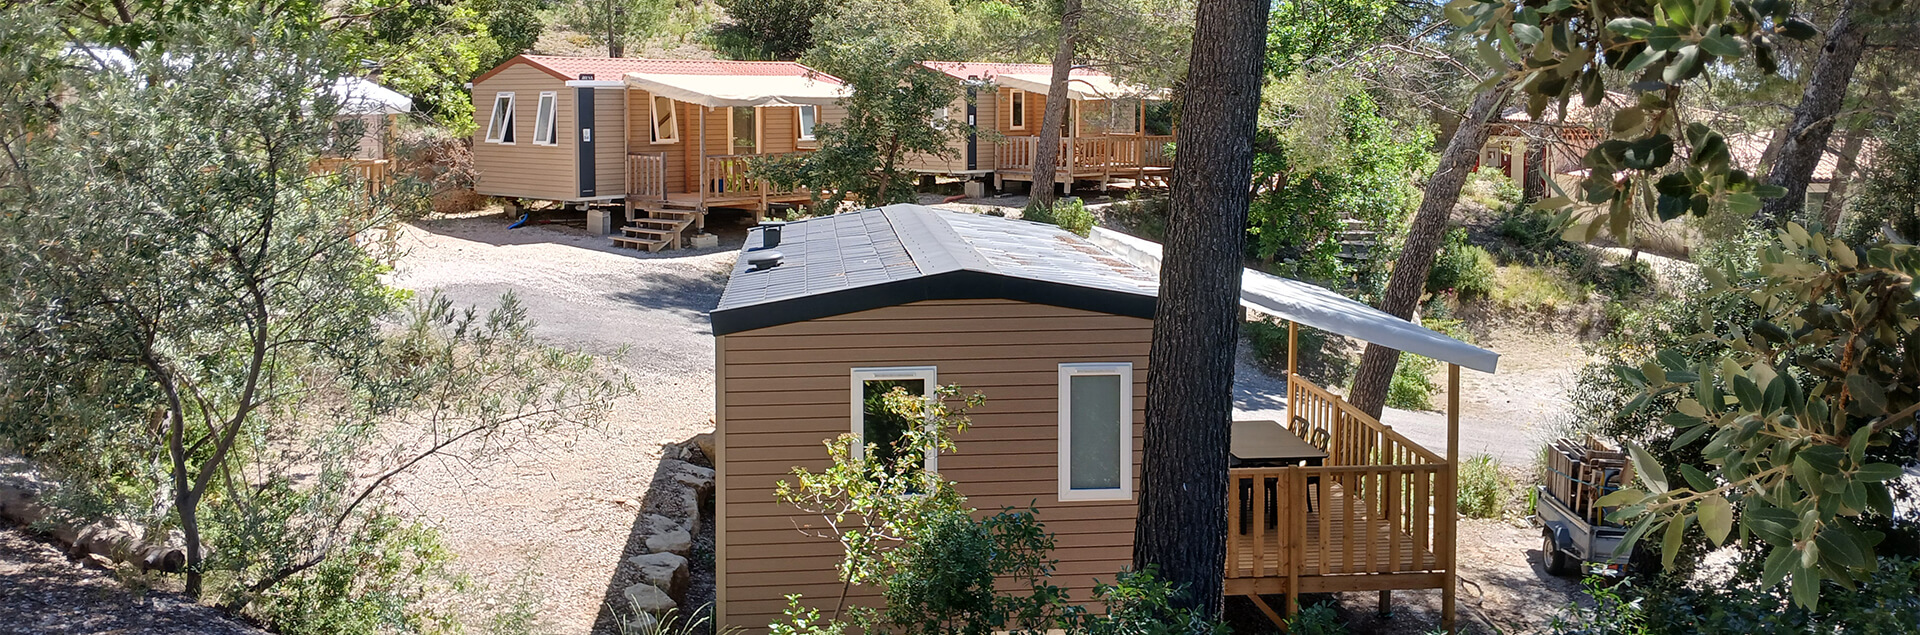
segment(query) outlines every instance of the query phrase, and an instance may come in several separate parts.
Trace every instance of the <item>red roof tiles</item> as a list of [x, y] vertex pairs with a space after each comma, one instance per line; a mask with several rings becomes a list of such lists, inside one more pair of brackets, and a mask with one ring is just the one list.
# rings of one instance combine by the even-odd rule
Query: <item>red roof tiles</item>
[[839, 79], [794, 62], [765, 62], [714, 60], [676, 60], [632, 58], [578, 57], [532, 55], [520, 55], [475, 78], [475, 82], [483, 81], [500, 70], [517, 63], [526, 63], [563, 80], [575, 80], [584, 75], [593, 75], [596, 80], [615, 81], [628, 72], [655, 74], [723, 76], [811, 76], [830, 83], [841, 84]]

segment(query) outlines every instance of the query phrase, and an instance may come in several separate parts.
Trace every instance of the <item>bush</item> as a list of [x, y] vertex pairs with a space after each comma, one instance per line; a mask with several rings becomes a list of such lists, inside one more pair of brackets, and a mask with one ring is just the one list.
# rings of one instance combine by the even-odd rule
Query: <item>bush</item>
[[1332, 604], [1328, 602], [1321, 602], [1300, 609], [1298, 613], [1286, 620], [1287, 625], [1286, 632], [1292, 635], [1345, 635], [1351, 632], [1347, 627], [1346, 623], [1340, 620]]
[[1137, 192], [1128, 194], [1126, 199], [1113, 203], [1109, 208], [1110, 213], [1125, 227], [1140, 237], [1159, 242], [1164, 240], [1166, 234], [1171, 201], [1163, 196], [1140, 198]]
[[1491, 255], [1483, 248], [1469, 244], [1466, 232], [1463, 228], [1455, 228], [1447, 233], [1441, 251], [1437, 255], [1427, 278], [1426, 289], [1430, 294], [1452, 290], [1463, 300], [1484, 297], [1493, 291], [1496, 265]]
[[1522, 202], [1523, 193], [1520, 187], [1511, 176], [1495, 167], [1484, 166], [1473, 171], [1463, 190], [1464, 197], [1489, 209], [1504, 209]]
[[1053, 224], [1083, 237], [1088, 235], [1095, 222], [1094, 214], [1086, 209], [1083, 202], [1078, 197], [1068, 197], [1054, 202], [1052, 206], [1031, 205], [1022, 212], [1022, 219], [1038, 222]]
[[1586, 300], [1588, 294], [1585, 288], [1573, 282], [1560, 272], [1551, 268], [1517, 264], [1497, 268], [1495, 278], [1497, 282], [1488, 298], [1498, 306], [1508, 310], [1557, 312], [1582, 303]]
[[1506, 500], [1513, 486], [1500, 471], [1500, 462], [1490, 455], [1480, 454], [1468, 458], [1460, 464], [1458, 476], [1459, 482], [1457, 498], [1459, 512], [1471, 518], [1498, 518], [1504, 514]]
[[1516, 204], [1504, 207], [1495, 219], [1494, 226], [1495, 234], [1506, 240], [1523, 257], [1529, 255], [1545, 256], [1553, 253], [1568, 243], [1561, 239], [1562, 228], [1557, 217], [1547, 212], [1533, 209], [1525, 205]]
[[1848, 592], [1829, 582], [1819, 610], [1812, 611], [1793, 605], [1779, 588], [1762, 588], [1758, 574], [1737, 573], [1727, 581], [1709, 585], [1666, 578], [1644, 587], [1626, 583], [1610, 587], [1593, 579], [1584, 585], [1595, 607], [1569, 606], [1551, 620], [1552, 633], [1567, 635], [1626, 633], [1724, 635], [1753, 635], [1779, 633], [1912, 633], [1920, 620], [1920, 560], [1888, 557], [1873, 576]]
[[1438, 369], [1439, 363], [1432, 359], [1403, 352], [1391, 378], [1385, 402], [1388, 407], [1409, 410], [1433, 410], [1432, 395], [1439, 387], [1431, 378], [1431, 374]]

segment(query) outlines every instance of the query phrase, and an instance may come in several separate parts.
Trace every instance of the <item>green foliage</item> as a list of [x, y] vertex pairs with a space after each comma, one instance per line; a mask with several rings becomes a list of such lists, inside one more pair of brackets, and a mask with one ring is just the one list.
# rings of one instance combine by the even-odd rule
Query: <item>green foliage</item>
[[1433, 410], [1432, 395], [1440, 388], [1431, 375], [1439, 369], [1439, 363], [1434, 359], [1403, 353], [1391, 377], [1385, 403], [1389, 407], [1408, 410]]
[[1549, 620], [1549, 630], [1556, 635], [1644, 635], [1650, 632], [1646, 627], [1643, 600], [1632, 596], [1634, 591], [1630, 582], [1612, 586], [1599, 577], [1589, 577], [1582, 582], [1583, 591], [1593, 600], [1591, 606], [1572, 602]]
[[1893, 492], [1886, 483], [1916, 461], [1910, 447], [1920, 396], [1920, 306], [1914, 299], [1913, 277], [1920, 272], [1920, 253], [1908, 244], [1857, 248], [1791, 224], [1756, 255], [1758, 275], [1734, 279], [1713, 268], [1704, 271], [1714, 292], [1745, 298], [1759, 309], [1752, 322], [1704, 332], [1691, 347], [1664, 348], [1637, 366], [1614, 366], [1613, 374], [1641, 391], [1621, 409], [1624, 415], [1647, 410], [1669, 429], [1668, 451], [1697, 447], [1698, 458], [1667, 466], [1641, 446], [1629, 444], [1643, 488], [1612, 493], [1603, 504], [1620, 506], [1613, 518], [1636, 521], [1628, 542], [1662, 532], [1661, 551], [1670, 567], [1693, 524], [1716, 546], [1733, 538], [1761, 543], [1769, 550], [1760, 580], [1766, 589], [1785, 583], [1796, 605], [1817, 610], [1825, 580], [1848, 589], [1868, 580], [1878, 568], [1876, 549], [1887, 537], [1894, 511]]
[[1635, 228], [1685, 215], [1705, 215], [1712, 206], [1723, 205], [1738, 215], [1758, 212], [1762, 199], [1783, 195], [1785, 189], [1762, 184], [1743, 170], [1730, 167], [1732, 157], [1726, 137], [1705, 124], [1683, 122], [1679, 108], [1683, 94], [1711, 67], [1751, 61], [1766, 76], [1776, 72], [1774, 49], [1786, 40], [1807, 40], [1818, 31], [1795, 15], [1792, 1], [1742, 0], [1702, 4], [1682, 1], [1601, 3], [1584, 0], [1556, 0], [1543, 5], [1503, 0], [1455, 0], [1444, 9], [1451, 23], [1477, 36], [1477, 52], [1485, 65], [1506, 72], [1492, 74], [1482, 88], [1510, 79], [1524, 97], [1527, 114], [1539, 121], [1553, 104], [1563, 113], [1576, 96], [1586, 109], [1601, 105], [1609, 88], [1633, 90], [1634, 99], [1616, 112], [1606, 129], [1609, 136], [1582, 158], [1590, 172], [1577, 191], [1540, 202], [1542, 209], [1562, 209], [1564, 219], [1576, 203], [1606, 206], [1608, 210], [1568, 235], [1590, 241], [1604, 228], [1621, 241], [1631, 243]]
[[1910, 558], [1886, 558], [1881, 569], [1850, 592], [1830, 583], [1818, 612], [1796, 605], [1780, 589], [1764, 586], [1745, 562], [1740, 571], [1722, 582], [1706, 584], [1667, 579], [1642, 587], [1629, 582], [1613, 586], [1591, 578], [1583, 587], [1593, 601], [1591, 608], [1576, 604], [1564, 608], [1551, 622], [1554, 634], [1627, 633], [1706, 635], [1760, 635], [1806, 633], [1867, 634], [1912, 632], [1913, 625], [1920, 622], [1920, 562]]
[[[187, 548], [186, 590], [272, 620], [285, 632], [371, 630], [436, 621], [414, 604], [439, 558], [428, 536], [385, 513], [389, 479], [432, 455], [480, 461], [567, 424], [589, 423], [619, 387], [585, 355], [553, 350], [533, 341], [525, 310], [509, 296], [492, 312], [459, 311], [438, 296], [420, 302], [382, 283], [390, 247], [370, 232], [421, 211], [420, 185], [408, 178], [374, 193], [349, 174], [311, 172], [316, 157], [343, 150], [359, 131], [332, 118], [339, 105], [329, 88], [344, 67], [327, 35], [245, 12], [208, 21], [168, 45], [169, 57], [144, 56], [130, 73], [95, 71], [22, 86], [59, 89], [61, 124], [10, 146], [12, 160], [0, 164], [0, 191], [0, 270], [11, 283], [0, 299], [0, 439], [61, 481], [64, 511], [82, 519], [124, 518], [159, 536], [178, 529]], [[36, 121], [4, 110], [0, 130], [28, 130]]]
[[589, 38], [598, 52], [593, 54], [605, 54], [610, 31], [624, 49], [641, 44], [650, 37], [662, 31], [675, 3], [665, 0], [560, 0], [556, 15], [558, 23]]
[[823, 473], [796, 467], [793, 482], [779, 481], [776, 496], [808, 513], [822, 515], [831, 531], [821, 536], [841, 543], [844, 556], [836, 571], [846, 585], [878, 585], [885, 600], [883, 607], [849, 606], [841, 616], [825, 617], [790, 594], [784, 619], [769, 626], [776, 635], [836, 635], [852, 631], [875, 633], [987, 635], [994, 632], [1044, 632], [1050, 629], [1114, 635], [1191, 633], [1225, 635], [1223, 626], [1199, 619], [1196, 613], [1171, 608], [1179, 592], [1151, 572], [1120, 572], [1114, 583], [1097, 585], [1094, 599], [1106, 607], [1098, 613], [1070, 603], [1064, 590], [1052, 583], [1054, 539], [1032, 510], [1007, 510], [979, 519], [950, 481], [919, 467], [925, 453], [956, 451], [951, 437], [971, 425], [966, 411], [985, 402], [981, 394], [961, 398], [958, 386], [940, 386], [927, 398], [896, 388], [884, 398], [887, 408], [905, 419], [927, 422], [905, 432], [890, 455], [876, 452], [873, 444], [855, 454], [855, 436], [848, 434], [826, 443], [832, 463]]
[[1076, 197], [1069, 197], [1055, 201], [1050, 205], [1034, 203], [1022, 211], [1021, 219], [1056, 225], [1082, 237], [1087, 236], [1096, 222], [1094, 214], [1085, 208], [1083, 201]]
[[1266, 70], [1277, 78], [1286, 78], [1303, 69], [1310, 69], [1314, 62], [1348, 59], [1381, 41], [1403, 36], [1416, 24], [1429, 18], [1424, 10], [1413, 5], [1385, 0], [1341, 0], [1330, 2], [1311, 2], [1300, 0], [1281, 0], [1273, 4], [1267, 37]]
[[[1560, 250], [1565, 243], [1561, 238], [1562, 230], [1558, 220], [1551, 214], [1525, 206], [1510, 204], [1499, 208], [1494, 224], [1494, 232], [1515, 249], [1507, 255], [1511, 258], [1535, 263], [1539, 257], [1552, 254]], [[1517, 201], [1518, 192], [1516, 187], [1514, 196]]]
[[[1254, 164], [1254, 196], [1249, 213], [1249, 255], [1268, 263], [1281, 263], [1283, 273], [1313, 280], [1340, 280], [1352, 274], [1340, 258], [1340, 236], [1352, 219], [1359, 229], [1372, 232], [1376, 238], [1398, 235], [1420, 196], [1411, 179], [1431, 162], [1429, 132], [1386, 118], [1372, 98], [1354, 85], [1316, 77], [1276, 85], [1266, 94]], [[1380, 261], [1389, 257], [1387, 244], [1371, 246], [1371, 256]]]
[[1860, 194], [1847, 203], [1846, 218], [1842, 222], [1845, 237], [1850, 243], [1861, 244], [1873, 240], [1883, 227], [1890, 227], [1897, 234], [1909, 240], [1920, 238], [1920, 189], [1914, 186], [1920, 182], [1920, 109], [1910, 107], [1879, 135], [1880, 144], [1871, 163], [1862, 162], [1863, 176], [1858, 185]]
[[1573, 282], [1560, 270], [1550, 267], [1537, 267], [1517, 264], [1496, 268], [1493, 287], [1488, 298], [1494, 305], [1506, 310], [1522, 312], [1559, 312], [1584, 303], [1588, 298], [1588, 291], [1582, 286]]
[[818, 150], [799, 156], [771, 158], [755, 162], [751, 172], [783, 187], [809, 186], [816, 213], [833, 213], [850, 197], [870, 207], [914, 200], [913, 173], [903, 166], [909, 155], [948, 156], [953, 152], [948, 143], [964, 134], [963, 127], [934, 117], [935, 110], [948, 107], [961, 96], [959, 86], [944, 75], [921, 67], [921, 60], [945, 59], [954, 25], [952, 8], [946, 3], [927, 0], [900, 2], [860, 0], [840, 5], [815, 19], [814, 44], [803, 60], [811, 66], [846, 81], [852, 93], [838, 101], [846, 112], [840, 122], [817, 125]]
[[[1301, 326], [1298, 335], [1300, 349], [1297, 361], [1301, 375], [1320, 385], [1343, 385], [1350, 380], [1353, 369], [1352, 360], [1338, 349], [1338, 341], [1328, 336], [1326, 332]], [[1286, 325], [1264, 317], [1242, 323], [1242, 333], [1247, 338], [1256, 358], [1270, 369], [1285, 370], [1288, 363], [1289, 334]]]
[[1167, 233], [1168, 216], [1170, 212], [1170, 200], [1163, 196], [1141, 196], [1137, 190], [1128, 193], [1125, 199], [1113, 203], [1108, 209], [1109, 213], [1124, 227], [1134, 234], [1156, 242], [1163, 242]]
[[718, 29], [717, 36], [735, 39], [751, 45], [756, 59], [783, 60], [796, 60], [813, 46], [814, 19], [827, 11], [828, 3], [824, 0], [720, 0], [719, 4], [726, 9], [731, 21]]
[[1487, 454], [1479, 454], [1468, 457], [1461, 463], [1458, 475], [1458, 512], [1472, 518], [1498, 518], [1504, 515], [1506, 502], [1514, 485], [1501, 473], [1499, 460]]
[[1482, 166], [1472, 171], [1461, 195], [1489, 209], [1502, 210], [1511, 208], [1522, 201], [1523, 193], [1520, 187], [1509, 174], [1494, 166]]
[[1436, 294], [1451, 291], [1463, 300], [1486, 297], [1494, 290], [1496, 266], [1492, 256], [1483, 248], [1469, 243], [1465, 228], [1454, 228], [1445, 235], [1443, 244], [1432, 265], [1426, 283], [1426, 292]]
[[1320, 602], [1302, 608], [1294, 615], [1288, 618], [1286, 632], [1292, 635], [1345, 635], [1351, 632], [1344, 621], [1340, 620], [1333, 604], [1328, 602]]
[[264, 593], [254, 601], [250, 614], [275, 632], [290, 635], [373, 635], [395, 632], [426, 632], [450, 629], [454, 624], [451, 615], [421, 610], [422, 602], [432, 594], [458, 588], [445, 567], [452, 557], [439, 542], [437, 532], [422, 525], [404, 521], [389, 512], [376, 513], [328, 559]]

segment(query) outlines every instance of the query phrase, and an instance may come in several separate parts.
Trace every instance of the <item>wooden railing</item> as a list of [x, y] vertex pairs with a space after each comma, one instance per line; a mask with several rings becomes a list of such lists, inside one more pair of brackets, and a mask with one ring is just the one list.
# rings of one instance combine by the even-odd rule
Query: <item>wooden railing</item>
[[1443, 497], [1445, 465], [1382, 465], [1378, 466], [1244, 468], [1230, 469], [1229, 512], [1226, 579], [1285, 577], [1295, 581], [1300, 576], [1424, 572], [1440, 570], [1445, 562], [1438, 554], [1450, 546], [1441, 514], [1453, 513]]
[[[1172, 136], [1155, 135], [1151, 136], [1100, 136], [1061, 140], [1056, 169], [1078, 175], [1106, 172], [1121, 172], [1153, 167], [1171, 167], [1172, 159], [1169, 147], [1173, 140]], [[1004, 138], [996, 144], [997, 169], [1005, 171], [1031, 171], [1038, 145], [1038, 136], [1013, 136]]]
[[324, 157], [314, 161], [310, 168], [313, 173], [336, 173], [343, 172], [350, 173], [357, 179], [366, 184], [368, 197], [376, 196], [390, 184], [391, 174], [391, 161], [384, 159], [362, 159], [342, 157]]
[[1290, 377], [1288, 383], [1288, 425], [1295, 435], [1324, 446], [1329, 455], [1325, 464], [1333, 466], [1431, 464], [1444, 463], [1443, 458], [1409, 440], [1337, 396], [1301, 378]]
[[1171, 167], [1173, 163], [1174, 135], [1148, 135], [1141, 138], [1142, 147], [1141, 153], [1143, 167]]
[[804, 192], [802, 188], [784, 189], [776, 188], [766, 181], [750, 177], [751, 161], [763, 159], [795, 156], [806, 154], [797, 153], [719, 155], [706, 157], [706, 167], [702, 195], [703, 199], [736, 199], [756, 197], [783, 196]]
[[627, 154], [627, 193], [629, 197], [642, 199], [659, 200], [666, 200], [665, 153], [651, 153], [647, 154]]

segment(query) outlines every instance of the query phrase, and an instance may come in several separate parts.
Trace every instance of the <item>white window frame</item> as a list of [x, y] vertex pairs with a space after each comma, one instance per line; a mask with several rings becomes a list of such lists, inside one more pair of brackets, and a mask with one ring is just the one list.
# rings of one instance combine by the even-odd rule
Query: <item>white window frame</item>
[[[796, 106], [796, 139], [800, 141], [816, 141], [817, 137], [813, 133], [814, 128], [818, 123], [818, 107], [810, 104]], [[809, 126], [806, 122], [810, 117], [813, 121], [813, 125]]]
[[[676, 102], [670, 98], [658, 95], [650, 95], [649, 119], [652, 130], [652, 139], [651, 144], [659, 145], [679, 143], [678, 124]], [[660, 121], [657, 115], [663, 101], [666, 103], [667, 122], [665, 134], [662, 133]]]
[[[1125, 501], [1133, 499], [1133, 388], [1134, 376], [1132, 362], [1098, 362], [1094, 363], [1063, 363], [1058, 366], [1058, 496], [1060, 501]], [[1088, 375], [1112, 375], [1120, 377], [1120, 407], [1119, 487], [1110, 489], [1076, 489], [1071, 486], [1071, 377]]]
[[[514, 139], [507, 139], [515, 123], [514, 111], [515, 105], [515, 94], [511, 92], [499, 92], [494, 95], [493, 109], [489, 114], [489, 126], [485, 142], [507, 145], [514, 145], [517, 139], [517, 134]], [[500, 113], [504, 111], [504, 119]], [[504, 100], [505, 106], [501, 106]]]
[[[1008, 107], [1009, 130], [1025, 130], [1028, 117], [1027, 106], [1024, 89], [1010, 89]], [[1015, 116], [1016, 112], [1020, 115], [1016, 120]], [[1018, 108], [1014, 106], [1018, 101]]]
[[[864, 382], [876, 380], [922, 380], [924, 388], [923, 397], [931, 397], [937, 386], [937, 366], [917, 366], [912, 367], [875, 367], [853, 368], [851, 372], [851, 433], [857, 438], [849, 457], [857, 460], [863, 457], [866, 440], [864, 436]], [[924, 469], [930, 473], [937, 473], [937, 450], [927, 453], [924, 462]]]
[[539, 99], [537, 103], [535, 137], [533, 141], [534, 145], [557, 145], [557, 93], [553, 91], [546, 91], [539, 94]]

